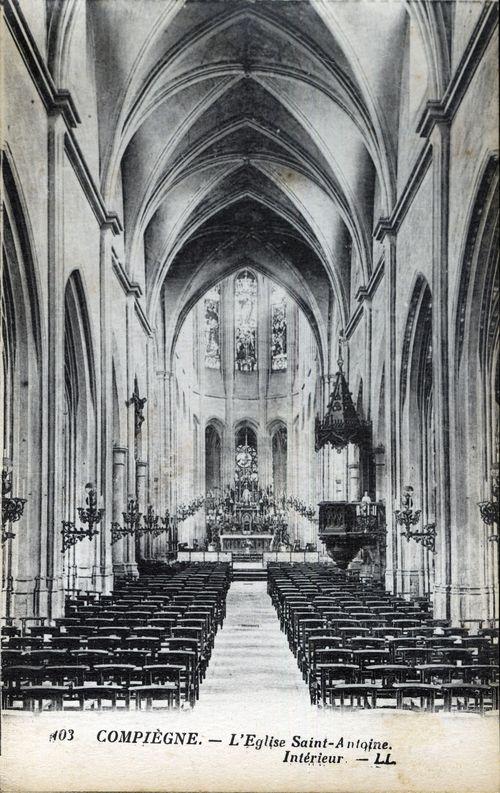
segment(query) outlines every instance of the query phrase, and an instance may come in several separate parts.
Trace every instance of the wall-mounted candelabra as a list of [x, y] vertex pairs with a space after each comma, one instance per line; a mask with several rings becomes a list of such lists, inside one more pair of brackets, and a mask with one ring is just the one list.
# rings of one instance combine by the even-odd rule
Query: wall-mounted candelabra
[[[478, 505], [483, 523], [487, 526], [498, 527], [499, 519], [499, 503], [498, 499], [499, 491], [499, 487], [498, 466], [496, 466], [494, 471], [491, 476], [491, 499], [486, 501], [479, 502]], [[498, 543], [499, 535], [497, 531], [489, 535], [488, 540], [494, 542]]]
[[178, 523], [181, 523], [189, 517], [194, 515], [203, 505], [206, 499], [202, 496], [198, 496], [186, 505], [180, 503], [177, 508], [176, 518]]
[[435, 544], [437, 531], [434, 523], [426, 524], [421, 531], [413, 531], [411, 527], [417, 525], [420, 519], [421, 510], [413, 510], [413, 487], [407, 485], [403, 491], [401, 498], [401, 508], [394, 511], [394, 515], [398, 524], [406, 528], [401, 534], [405, 537], [408, 542], [413, 539], [435, 553]]
[[98, 529], [94, 528], [102, 521], [105, 509], [97, 507], [97, 493], [93, 484], [89, 482], [85, 487], [87, 494], [85, 501], [87, 506], [83, 507], [78, 507], [77, 511], [81, 522], [86, 524], [87, 528], [77, 527], [74, 522], [68, 521], [62, 521], [63, 529], [61, 530], [62, 538], [62, 553], [86, 537], [91, 540], [93, 536], [98, 535]]
[[175, 541], [175, 533], [177, 521], [176, 515], [170, 514], [168, 508], [162, 518], [156, 513], [152, 505], [148, 505], [147, 509], [144, 515], [139, 511], [137, 499], [130, 497], [128, 501], [127, 511], [122, 513], [124, 526], [123, 527], [118, 523], [114, 521], [111, 525], [111, 544], [116, 543], [120, 539], [128, 535], [134, 535], [137, 537], [150, 534], [155, 539], [165, 532]]
[[150, 534], [154, 537], [158, 536], [163, 530], [162, 528], [158, 526], [159, 521], [160, 517], [155, 512], [152, 505], [148, 505], [146, 512], [143, 518], [143, 522], [142, 529], [145, 534]]
[[115, 543], [120, 539], [126, 536], [136, 534], [138, 537], [142, 533], [140, 523], [141, 523], [142, 513], [140, 513], [137, 499], [133, 497], [129, 497], [126, 511], [122, 512], [124, 526], [123, 527], [117, 522], [111, 522], [111, 544]]
[[316, 508], [311, 506], [306, 505], [302, 500], [294, 496], [290, 496], [286, 501], [286, 505], [295, 510], [299, 514], [306, 519], [311, 522], [317, 522], [316, 512]]
[[27, 499], [12, 496], [12, 471], [3, 468], [2, 473], [2, 544], [6, 542], [10, 539], [14, 539], [16, 535], [11, 531], [7, 530], [7, 525], [18, 521], [22, 516], [24, 512], [24, 507], [26, 503]]

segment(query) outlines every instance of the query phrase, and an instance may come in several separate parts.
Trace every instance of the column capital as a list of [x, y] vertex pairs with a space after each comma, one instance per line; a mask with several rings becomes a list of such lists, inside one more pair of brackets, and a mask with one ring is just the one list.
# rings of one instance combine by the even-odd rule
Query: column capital
[[113, 464], [123, 465], [126, 463], [126, 459], [128, 454], [128, 448], [124, 446], [113, 445]]

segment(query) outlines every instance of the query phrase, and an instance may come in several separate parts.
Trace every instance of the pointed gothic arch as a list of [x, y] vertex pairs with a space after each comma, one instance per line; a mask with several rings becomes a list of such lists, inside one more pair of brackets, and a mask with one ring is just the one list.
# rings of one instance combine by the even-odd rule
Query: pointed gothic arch
[[[411, 296], [403, 342], [400, 376], [400, 415], [401, 419], [400, 436], [401, 455], [400, 460], [400, 488], [410, 485], [414, 488], [416, 508], [420, 509], [422, 525], [434, 522], [436, 511], [436, 456], [434, 414], [432, 359], [432, 298], [430, 288], [424, 276], [418, 275]], [[425, 595], [431, 591], [433, 580], [433, 561], [423, 546], [405, 550], [408, 570], [406, 585], [407, 591], [414, 594]]]
[[64, 298], [64, 369], [65, 391], [64, 420], [63, 425], [64, 463], [63, 485], [66, 520], [74, 520], [76, 516], [76, 508], [81, 502], [85, 482], [96, 482], [97, 468], [97, 442], [96, 389], [94, 351], [86, 298], [82, 279], [79, 271], [74, 270], [67, 280]]
[[[37, 550], [44, 541], [40, 533], [34, 532], [32, 527], [42, 525], [44, 460], [43, 403], [45, 337], [41, 311], [41, 303], [36, 254], [30, 219], [14, 160], [8, 148], [2, 152], [2, 293], [1, 300], [2, 310], [3, 454], [3, 467], [10, 471], [13, 488], [12, 496], [27, 498], [22, 518], [14, 525], [15, 540], [8, 542], [2, 555], [4, 581], [8, 582], [5, 594], [5, 614], [11, 614], [14, 580], [32, 581], [42, 573], [41, 560], [37, 560]], [[21, 601], [20, 608], [26, 608]]]
[[494, 544], [488, 541], [488, 530], [481, 521], [478, 503], [492, 499], [493, 482], [498, 480], [498, 459], [500, 395], [498, 370], [499, 362], [499, 301], [498, 276], [496, 271], [499, 236], [499, 191], [498, 158], [491, 154], [483, 164], [469, 214], [457, 291], [455, 318], [453, 397], [455, 407], [452, 433], [453, 457], [457, 460], [467, 460], [467, 466], [457, 465], [453, 483], [454, 493], [457, 552], [468, 556], [472, 569], [479, 570], [474, 584], [476, 588], [477, 611], [488, 614], [490, 618], [498, 617], [495, 593], [499, 587]]

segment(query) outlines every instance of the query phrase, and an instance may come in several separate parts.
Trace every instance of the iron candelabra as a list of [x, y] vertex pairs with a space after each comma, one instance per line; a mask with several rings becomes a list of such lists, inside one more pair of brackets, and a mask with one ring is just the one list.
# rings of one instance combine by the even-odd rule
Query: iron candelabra
[[85, 500], [86, 506], [82, 507], [78, 507], [77, 511], [81, 522], [87, 525], [87, 528], [77, 527], [73, 521], [62, 521], [63, 529], [61, 530], [62, 538], [62, 547], [61, 552], [63, 553], [78, 542], [82, 540], [86, 537], [91, 540], [93, 536], [98, 535], [98, 529], [94, 528], [102, 521], [105, 509], [97, 507], [97, 493], [93, 483], [88, 483], [85, 487], [87, 494]]
[[111, 544], [113, 544], [123, 537], [135, 534], [138, 536], [142, 533], [140, 523], [143, 514], [139, 512], [138, 502], [137, 499], [131, 496], [128, 500], [127, 511], [122, 512], [124, 527], [123, 527], [117, 522], [111, 522]]
[[413, 539], [435, 553], [435, 546], [437, 531], [435, 522], [425, 525], [421, 531], [414, 531], [410, 528], [418, 524], [421, 516], [421, 510], [413, 510], [413, 486], [406, 486], [401, 497], [401, 509], [394, 511], [394, 515], [398, 524], [405, 528], [402, 534], [408, 542]]
[[22, 516], [24, 512], [24, 508], [27, 501], [26, 499], [12, 496], [12, 471], [3, 468], [2, 473], [2, 545], [10, 539], [14, 539], [16, 535], [11, 531], [7, 530], [7, 524], [17, 522]]
[[[499, 520], [499, 503], [498, 498], [499, 490], [498, 467], [496, 466], [491, 476], [491, 499], [486, 501], [478, 502], [478, 505], [482, 521], [486, 526], [498, 526]], [[491, 542], [498, 542], [499, 536], [498, 531], [497, 531], [489, 535], [488, 540]]]

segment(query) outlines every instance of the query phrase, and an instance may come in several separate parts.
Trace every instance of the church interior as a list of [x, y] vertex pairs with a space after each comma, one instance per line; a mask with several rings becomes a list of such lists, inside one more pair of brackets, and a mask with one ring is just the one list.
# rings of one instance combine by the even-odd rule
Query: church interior
[[495, 269], [498, 240], [497, 2], [274, 0], [3, 0], [2, 243], [3, 468], [2, 473], [2, 703], [9, 709], [190, 708], [237, 690], [248, 657], [246, 685], [263, 696], [275, 685], [287, 696], [305, 696], [307, 708], [363, 710], [381, 708], [484, 712], [498, 711], [498, 282]]

